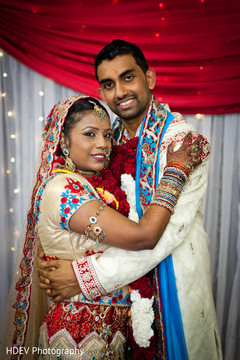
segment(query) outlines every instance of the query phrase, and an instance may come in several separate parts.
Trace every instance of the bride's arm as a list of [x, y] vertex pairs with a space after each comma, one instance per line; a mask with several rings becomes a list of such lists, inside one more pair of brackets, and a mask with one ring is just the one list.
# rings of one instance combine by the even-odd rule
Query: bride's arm
[[[172, 207], [168, 205], [172, 200], [175, 205], [177, 199], [181, 192], [180, 188], [184, 185], [187, 175], [180, 180], [181, 176], [177, 175], [177, 169], [173, 170], [168, 167], [161, 180], [153, 199], [152, 203], [148, 208], [138, 223], [130, 220], [111, 208], [103, 205], [100, 201], [96, 200], [89, 201], [80, 207], [71, 217], [68, 224], [69, 228], [74, 232], [87, 235], [91, 239], [108, 245], [128, 250], [134, 250], [153, 249], [156, 244], [161, 237], [170, 219]], [[167, 154], [168, 160], [168, 164], [171, 159], [177, 160], [182, 164], [192, 161], [191, 148], [186, 152], [190, 137], [186, 137], [180, 149], [174, 154], [172, 144]], [[201, 135], [194, 143], [198, 146], [201, 139]], [[193, 163], [195, 165], [201, 161]], [[170, 200], [167, 197], [174, 199]], [[167, 192], [163, 190], [168, 189]]]
[[[83, 234], [86, 231], [91, 239], [102, 243], [106, 245], [112, 246], [128, 250], [136, 250], [149, 249], [153, 248], [163, 233], [169, 221], [171, 215], [170, 211], [163, 207], [156, 205], [151, 205], [141, 219], [139, 223], [133, 221], [120, 214], [108, 206], [102, 207], [102, 202], [94, 200], [85, 204], [78, 209], [69, 220], [69, 227], [72, 231]], [[89, 221], [94, 216], [97, 222], [93, 224]]]

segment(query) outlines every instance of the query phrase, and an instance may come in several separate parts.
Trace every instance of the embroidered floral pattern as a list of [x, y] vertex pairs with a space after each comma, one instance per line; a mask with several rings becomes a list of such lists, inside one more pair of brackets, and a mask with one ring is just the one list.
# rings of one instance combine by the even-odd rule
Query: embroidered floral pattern
[[44, 182], [42, 183], [37, 192], [36, 195], [34, 203], [34, 218], [37, 225], [38, 222], [40, 213], [41, 213], [40, 209], [40, 205], [42, 198], [43, 192], [47, 185], [49, 181], [50, 181], [57, 175], [55, 174], [50, 177]]
[[80, 185], [82, 184], [78, 181], [74, 181], [74, 180], [70, 178], [66, 178], [68, 185], [65, 186], [65, 188], [70, 190], [70, 192], [75, 194], [79, 194], [79, 196], [83, 196], [87, 194], [88, 192], [86, 188], [86, 186]]
[[[123, 292], [123, 290], [121, 289], [113, 293], [108, 293], [108, 297], [107, 304], [110, 305], [118, 305], [125, 306], [130, 305], [130, 295], [128, 292], [124, 297]], [[82, 300], [80, 301], [84, 302], [96, 303], [96, 299], [90, 301], [84, 297], [80, 299]], [[100, 304], [106, 304], [106, 301], [103, 300], [103, 298], [99, 298], [99, 299], [97, 302]]]
[[61, 196], [60, 215], [60, 224], [62, 228], [63, 229], [68, 230], [68, 222], [70, 218], [77, 209], [85, 202], [91, 199], [96, 199], [96, 197], [90, 189], [88, 185], [81, 185], [81, 183], [70, 178], [66, 178], [66, 179], [68, 183], [65, 187], [66, 191], [62, 192]]
[[72, 263], [73, 269], [80, 288], [85, 298], [92, 300], [95, 298], [97, 298], [107, 294], [106, 292], [101, 285], [95, 272], [95, 270], [91, 262], [91, 258], [89, 257], [85, 257], [72, 261]]
[[[112, 360], [116, 359], [125, 360], [124, 351], [127, 334], [128, 307], [124, 307], [82, 304], [78, 302], [72, 303], [66, 301], [58, 304], [53, 304], [50, 308], [42, 326], [40, 330], [40, 339], [39, 343], [41, 348], [65, 348], [70, 349], [72, 348], [81, 349], [82, 354], [85, 359], [91, 358]], [[69, 357], [72, 359], [79, 359], [79, 355], [73, 355]]]
[[143, 125], [143, 129], [139, 139], [138, 152], [141, 153], [141, 160], [137, 164], [136, 175], [137, 173], [137, 181], [139, 178], [139, 187], [137, 183], [136, 185], [139, 190], [139, 194], [141, 210], [143, 212], [151, 202], [153, 190], [155, 189], [156, 176], [158, 176], [158, 156], [159, 146], [161, 135], [167, 116], [167, 111], [161, 107], [159, 103], [155, 100], [152, 101], [152, 106], [149, 113], [146, 117]]
[[[167, 148], [169, 144], [173, 142], [176, 143], [182, 143], [183, 140], [186, 135], [191, 131], [192, 136], [190, 141], [189, 144], [191, 145], [196, 139], [198, 135], [200, 135], [197, 131], [193, 129], [191, 130], [188, 128], [184, 130], [184, 124], [186, 124], [183, 118], [177, 118], [179, 119], [174, 119], [171, 123], [171, 127], [173, 131], [175, 125], [176, 127], [177, 125], [177, 131], [172, 136], [168, 137], [166, 142], [164, 138], [161, 144], [161, 152], [164, 152]], [[201, 157], [202, 161], [203, 161], [209, 157], [210, 153], [210, 145], [208, 141], [204, 136], [201, 141], [202, 151]], [[181, 124], [182, 128], [181, 132], [179, 132], [179, 124]]]

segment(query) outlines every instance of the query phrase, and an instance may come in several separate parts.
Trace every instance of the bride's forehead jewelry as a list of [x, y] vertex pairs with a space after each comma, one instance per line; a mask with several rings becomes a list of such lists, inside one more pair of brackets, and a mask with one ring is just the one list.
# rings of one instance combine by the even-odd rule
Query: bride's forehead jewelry
[[103, 120], [106, 114], [106, 111], [101, 107], [94, 102], [95, 101], [89, 100], [90, 103], [94, 105], [94, 108], [93, 113], [97, 115], [99, 117], [100, 117], [101, 120]]

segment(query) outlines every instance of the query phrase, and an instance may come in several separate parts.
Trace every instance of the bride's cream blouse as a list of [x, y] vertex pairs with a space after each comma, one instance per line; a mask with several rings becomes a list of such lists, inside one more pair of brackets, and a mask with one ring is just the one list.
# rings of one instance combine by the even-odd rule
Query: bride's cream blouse
[[[94, 188], [83, 176], [75, 173], [56, 173], [47, 179], [38, 190], [35, 199], [34, 214], [36, 222], [36, 229], [37, 239], [40, 243], [46, 255], [47, 259], [63, 259], [72, 261], [76, 259], [98, 253], [102, 253], [109, 247], [103, 244], [98, 243], [82, 234], [76, 233], [70, 230], [68, 225], [71, 217], [79, 207], [92, 200], [101, 200]], [[128, 286], [125, 286], [120, 289], [94, 300], [87, 300], [82, 294], [75, 296], [68, 300], [75, 301], [98, 304], [112, 304], [120, 306], [125, 306], [130, 304]]]

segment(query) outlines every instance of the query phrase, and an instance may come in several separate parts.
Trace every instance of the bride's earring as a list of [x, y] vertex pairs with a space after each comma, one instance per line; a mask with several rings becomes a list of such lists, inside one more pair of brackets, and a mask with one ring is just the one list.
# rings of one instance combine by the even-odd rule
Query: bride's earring
[[109, 162], [110, 158], [111, 151], [110, 149], [108, 153], [106, 153], [106, 157]]
[[62, 134], [60, 142], [60, 146], [65, 158], [65, 169], [69, 171], [74, 172], [76, 169], [76, 167], [72, 160], [69, 156], [69, 151], [66, 146], [63, 134]]
[[106, 153], [106, 159], [104, 164], [104, 168], [106, 169], [110, 166], [109, 165], [111, 150], [110, 149], [108, 153]]

